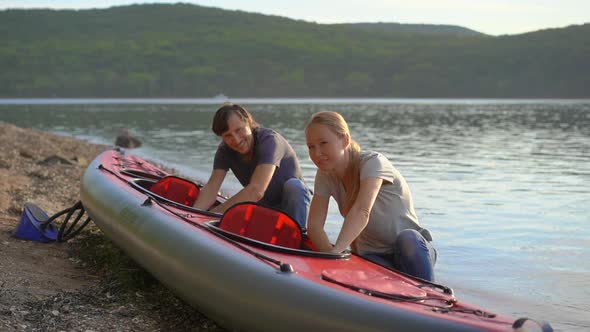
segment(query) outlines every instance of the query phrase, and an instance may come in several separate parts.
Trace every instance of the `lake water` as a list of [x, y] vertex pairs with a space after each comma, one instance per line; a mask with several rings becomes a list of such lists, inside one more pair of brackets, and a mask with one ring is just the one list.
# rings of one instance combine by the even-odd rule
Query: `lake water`
[[[412, 191], [421, 223], [432, 231], [439, 257], [435, 270], [437, 281], [454, 288], [459, 298], [493, 311], [515, 317], [525, 316], [549, 321], [557, 331], [590, 331], [590, 174], [590, 100], [483, 100], [357, 99], [246, 99], [232, 101], [241, 103], [253, 113], [258, 122], [283, 134], [291, 143], [302, 162], [305, 180], [313, 184], [315, 168], [307, 156], [303, 128], [312, 113], [324, 110], [338, 111], [347, 119], [354, 137], [364, 149], [378, 151], [386, 155], [405, 177]], [[0, 120], [20, 126], [79, 137], [96, 143], [111, 144], [121, 128], [128, 128], [145, 144], [134, 153], [176, 168], [185, 175], [205, 181], [211, 169], [214, 152], [219, 141], [210, 130], [212, 115], [222, 101], [209, 99], [102, 100], [0, 99]], [[333, 240], [339, 229], [341, 218], [333, 206], [327, 222]], [[223, 190], [232, 193], [240, 187], [234, 179]]]

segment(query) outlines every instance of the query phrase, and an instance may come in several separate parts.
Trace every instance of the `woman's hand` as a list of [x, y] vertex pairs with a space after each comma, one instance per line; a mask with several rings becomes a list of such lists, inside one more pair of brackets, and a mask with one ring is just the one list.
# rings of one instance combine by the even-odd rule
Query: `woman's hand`
[[329, 252], [331, 253], [338, 254], [342, 253], [344, 251], [336, 250], [334, 246], [332, 246], [332, 248]]

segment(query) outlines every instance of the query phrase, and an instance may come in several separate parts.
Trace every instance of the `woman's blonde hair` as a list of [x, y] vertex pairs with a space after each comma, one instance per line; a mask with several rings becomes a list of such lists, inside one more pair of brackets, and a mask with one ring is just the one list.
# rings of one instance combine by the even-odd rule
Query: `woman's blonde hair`
[[352, 139], [348, 126], [342, 115], [336, 112], [327, 111], [324, 111], [313, 114], [310, 120], [306, 126], [306, 130], [313, 124], [320, 124], [325, 126], [328, 128], [340, 138], [344, 138], [348, 140], [349, 144], [347, 150], [349, 161], [342, 180], [346, 194], [344, 205], [342, 209], [343, 214], [346, 215], [356, 200], [360, 187], [360, 147], [357, 142]]

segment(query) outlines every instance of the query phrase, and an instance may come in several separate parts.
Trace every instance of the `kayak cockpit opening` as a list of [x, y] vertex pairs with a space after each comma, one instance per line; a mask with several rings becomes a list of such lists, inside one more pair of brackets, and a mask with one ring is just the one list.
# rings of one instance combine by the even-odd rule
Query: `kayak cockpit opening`
[[159, 180], [150, 187], [149, 189], [152, 193], [169, 200], [176, 202], [185, 206], [190, 206], [192, 207], [200, 192], [200, 187], [192, 181], [174, 176], [168, 176]]
[[[220, 217], [221, 214], [195, 208], [192, 205], [198, 196], [201, 187], [191, 181], [175, 176], [167, 176], [158, 180], [145, 178], [137, 178], [129, 181], [130, 185], [136, 189], [157, 200], [166, 204], [188, 211], [210, 216]], [[224, 201], [224, 197], [218, 196], [216, 204], [220, 204]]]
[[233, 240], [270, 250], [300, 255], [326, 258], [343, 259], [350, 257], [350, 253], [335, 254], [331, 253], [319, 252], [307, 237], [304, 229], [285, 212], [253, 202], [242, 202], [234, 205], [225, 212], [220, 220], [206, 222], [206, 226], [219, 235]]

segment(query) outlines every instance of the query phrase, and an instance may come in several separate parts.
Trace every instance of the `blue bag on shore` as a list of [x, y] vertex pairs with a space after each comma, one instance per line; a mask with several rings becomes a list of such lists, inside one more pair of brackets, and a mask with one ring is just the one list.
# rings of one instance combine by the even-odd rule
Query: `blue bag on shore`
[[24, 210], [20, 220], [13, 234], [16, 237], [20, 239], [41, 242], [53, 242], [57, 240], [58, 234], [58, 228], [51, 222], [48, 223], [49, 216], [40, 208], [36, 205], [32, 203], [25, 203]]

